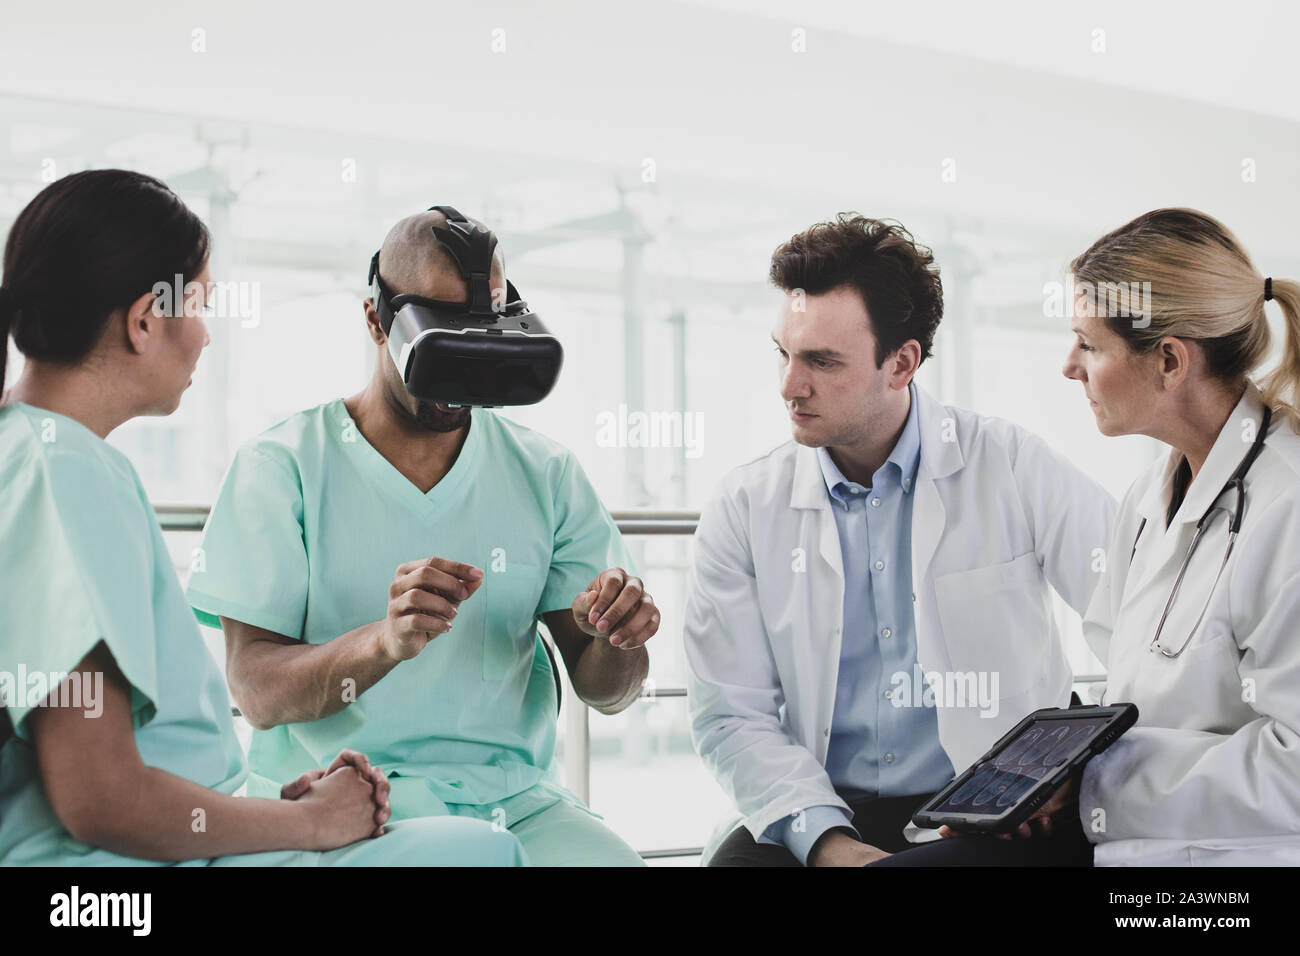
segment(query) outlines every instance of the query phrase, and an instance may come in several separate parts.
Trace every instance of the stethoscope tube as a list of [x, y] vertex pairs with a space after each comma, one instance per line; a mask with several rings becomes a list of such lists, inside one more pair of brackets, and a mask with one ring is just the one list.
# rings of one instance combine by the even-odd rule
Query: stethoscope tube
[[[1148, 650], [1159, 650], [1162, 655], [1171, 659], [1179, 656], [1190, 642], [1206, 613], [1210, 600], [1231, 554], [1242, 523], [1245, 501], [1244, 480], [1250, 468], [1263, 450], [1264, 442], [1271, 421], [1272, 409], [1265, 407], [1260, 429], [1247, 453], [1234, 472], [1197, 522], [1195, 534], [1182, 563]], [[1235, 506], [1230, 513], [1228, 544], [1216, 576], [1206, 596], [1206, 602], [1182, 645], [1174, 652], [1161, 645], [1159, 639], [1175, 598], [1179, 591], [1192, 557], [1213, 515], [1220, 509], [1216, 502], [1230, 489], [1236, 492]], [[1146, 518], [1142, 518], [1130, 556], [1130, 568], [1139, 541], [1146, 524]]]

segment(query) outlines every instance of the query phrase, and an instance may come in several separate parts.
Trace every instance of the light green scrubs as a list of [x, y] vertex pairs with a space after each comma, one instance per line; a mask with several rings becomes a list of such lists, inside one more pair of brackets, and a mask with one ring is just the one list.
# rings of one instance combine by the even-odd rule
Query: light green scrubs
[[340, 399], [292, 416], [239, 449], [212, 511], [186, 592], [201, 622], [218, 628], [220, 615], [317, 645], [386, 616], [389, 586], [400, 563], [436, 556], [472, 564], [485, 571], [481, 587], [460, 605], [453, 627], [359, 696], [348, 685], [332, 689], [350, 704], [326, 719], [253, 731], [250, 794], [291, 778], [341, 747], [356, 748], [391, 774], [394, 819], [447, 814], [476, 816], [518, 833], [533, 864], [639, 865], [641, 859], [557, 780], [554, 757], [558, 707], [553, 672], [535, 625], [538, 613], [567, 609], [605, 567], [632, 568], [617, 528], [570, 451], [538, 433], [482, 408], [473, 410], [467, 435], [452, 469], [425, 495], [364, 439]]
[[[231, 719], [229, 699], [220, 669], [207, 650], [178, 581], [143, 487], [127, 458], [74, 419], [18, 402], [0, 409], [0, 538], [5, 544], [0, 579], [0, 695], [15, 732], [0, 748], [0, 864], [85, 865], [148, 864], [75, 841], [54, 813], [43, 790], [30, 733], [30, 715], [99, 642], [104, 642], [130, 685], [135, 741], [144, 763], [228, 795], [245, 782], [248, 770]], [[406, 823], [389, 834], [326, 853], [283, 851], [189, 861], [193, 864], [352, 865], [522, 863], [519, 841], [479, 821], [442, 820]], [[91, 685], [89, 695], [57, 699], [93, 714], [102, 701]]]

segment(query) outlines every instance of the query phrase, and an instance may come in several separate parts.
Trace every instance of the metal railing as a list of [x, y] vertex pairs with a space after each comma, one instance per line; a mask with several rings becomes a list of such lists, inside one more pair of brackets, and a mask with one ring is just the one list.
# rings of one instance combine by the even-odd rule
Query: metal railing
[[[590, 804], [590, 745], [589, 708], [579, 700], [568, 684], [564, 749], [565, 784], [586, 803]], [[699, 513], [692, 511], [627, 510], [611, 512], [620, 532], [627, 535], [693, 535], [698, 525]], [[210, 510], [206, 505], [155, 505], [154, 509], [163, 531], [180, 532], [201, 532]], [[700, 855], [701, 847], [639, 851], [643, 859], [664, 859]], [[688, 690], [683, 687], [656, 688], [639, 699], [686, 698]], [[1105, 675], [1097, 674], [1075, 675], [1074, 684], [1090, 684], [1105, 681]]]
[[[621, 532], [630, 535], [674, 535], [693, 534], [698, 524], [699, 512], [684, 510], [629, 510], [610, 512]], [[190, 532], [202, 531], [211, 507], [202, 505], [154, 504], [154, 511], [164, 531]]]

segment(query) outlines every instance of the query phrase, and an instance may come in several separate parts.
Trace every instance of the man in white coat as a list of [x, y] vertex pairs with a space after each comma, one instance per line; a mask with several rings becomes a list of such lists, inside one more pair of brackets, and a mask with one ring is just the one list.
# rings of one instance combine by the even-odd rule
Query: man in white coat
[[[1049, 585], [1082, 614], [1101, 572], [1115, 505], [1110, 495], [1033, 434], [1011, 423], [940, 404], [911, 380], [930, 349], [942, 312], [942, 289], [932, 255], [898, 225], [843, 213], [792, 238], [775, 252], [769, 277], [787, 295], [773, 338], [779, 355], [780, 391], [791, 419], [793, 440], [730, 473], [700, 517], [684, 630], [693, 736], [697, 751], [740, 811], [709, 865], [866, 865], [928, 834], [908, 824], [912, 812], [1030, 711], [1071, 701], [1072, 675], [1054, 623]], [[1003, 842], [1009, 863], [1091, 863], [1091, 847], [1081, 833]]]

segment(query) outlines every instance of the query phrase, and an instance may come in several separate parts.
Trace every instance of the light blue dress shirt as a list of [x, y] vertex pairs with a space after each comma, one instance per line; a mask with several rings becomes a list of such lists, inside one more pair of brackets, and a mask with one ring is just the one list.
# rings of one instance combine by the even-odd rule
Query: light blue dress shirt
[[[912, 494], [920, 458], [920, 439], [915, 384], [909, 386], [910, 408], [901, 436], [886, 461], [874, 472], [870, 489], [844, 478], [825, 447], [816, 449], [840, 539], [845, 585], [842, 641], [826, 769], [834, 788], [848, 801], [934, 792], [953, 779], [954, 769], [939, 741], [934, 707], [894, 705], [894, 674], [905, 673], [909, 687], [917, 660], [911, 573]], [[835, 827], [852, 827], [850, 814], [833, 806], [808, 807], [801, 818], [786, 818], [767, 828], [760, 842], [782, 843], [804, 864], [813, 845], [822, 834]]]

